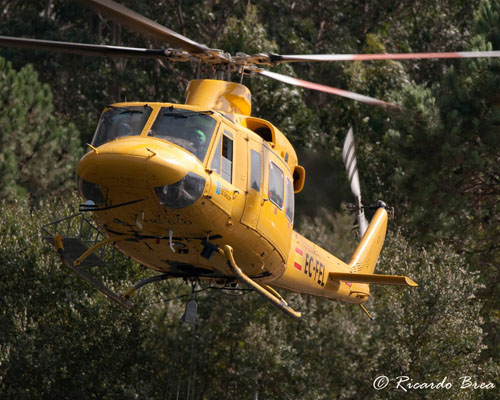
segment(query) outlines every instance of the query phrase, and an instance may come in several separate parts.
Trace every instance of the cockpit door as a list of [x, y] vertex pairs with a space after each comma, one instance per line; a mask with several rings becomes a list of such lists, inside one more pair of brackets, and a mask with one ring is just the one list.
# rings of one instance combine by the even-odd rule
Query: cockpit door
[[244, 209], [241, 219], [241, 223], [253, 229], [256, 229], [260, 214], [261, 208], [263, 184], [263, 164], [262, 143], [254, 140], [250, 138], [248, 142], [248, 152], [247, 163], [248, 167], [247, 176], [246, 197]]
[[235, 155], [235, 151], [238, 137], [235, 135], [235, 131], [224, 124], [220, 124], [219, 133], [213, 146], [213, 152], [210, 164], [210, 169], [212, 172], [210, 176], [211, 183], [212, 201], [216, 204], [230, 216], [232, 216], [237, 190], [234, 185], [236, 173], [235, 164], [236, 159]]

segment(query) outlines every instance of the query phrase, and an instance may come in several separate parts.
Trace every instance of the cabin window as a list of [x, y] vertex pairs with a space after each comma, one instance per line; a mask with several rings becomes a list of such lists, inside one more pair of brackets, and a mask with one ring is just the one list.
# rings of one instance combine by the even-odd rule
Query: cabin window
[[285, 213], [290, 222], [293, 223], [294, 209], [294, 193], [293, 186], [289, 178], [287, 178], [286, 181], [286, 202]]
[[261, 154], [254, 150], [251, 150], [251, 166], [250, 187], [256, 191], [260, 191], [261, 171]]
[[152, 107], [146, 106], [130, 106], [126, 107], [110, 106], [107, 111], [104, 112], [101, 118], [92, 142], [92, 145], [96, 147], [120, 137], [131, 136], [139, 136], [141, 133], [152, 111]]
[[233, 143], [232, 136], [229, 132], [225, 131], [220, 140], [216, 149], [210, 166], [211, 170], [221, 175], [221, 177], [230, 183], [232, 183], [233, 152]]
[[268, 190], [269, 200], [281, 209], [283, 207], [284, 189], [284, 175], [281, 169], [277, 165], [270, 161], [269, 168], [269, 181]]
[[232, 184], [232, 176], [233, 154], [233, 140], [224, 134], [222, 137], [222, 150], [221, 173], [221, 177]]
[[177, 109], [173, 107], [163, 107], [160, 111], [148, 135], [166, 140], [181, 147], [194, 155], [202, 162], [205, 158], [217, 121], [210, 116], [211, 112], [199, 112], [183, 109]]

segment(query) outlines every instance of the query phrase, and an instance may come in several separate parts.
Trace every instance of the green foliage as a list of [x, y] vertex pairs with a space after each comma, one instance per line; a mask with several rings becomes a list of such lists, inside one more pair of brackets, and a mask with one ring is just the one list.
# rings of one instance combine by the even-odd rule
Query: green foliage
[[[53, 204], [42, 203], [38, 211], [30, 211], [27, 202], [16, 202], [8, 206], [4, 201], [1, 205], [0, 242], [1, 309], [0, 314], [0, 388], [4, 398], [174, 398], [178, 392], [184, 399], [189, 388], [194, 398], [235, 398], [243, 395], [274, 399], [387, 398], [400, 398], [402, 392], [390, 389], [377, 394], [371, 386], [375, 377], [382, 374], [392, 377], [407, 375], [416, 381], [440, 381], [445, 377], [453, 383], [465, 374], [486, 382], [498, 380], [498, 367], [479, 358], [484, 345], [479, 314], [482, 301], [473, 295], [479, 290], [478, 274], [466, 271], [464, 257], [457, 256], [449, 246], [438, 243], [424, 251], [415, 249], [399, 234], [390, 236], [379, 267], [382, 273], [406, 273], [421, 284], [418, 289], [377, 288], [368, 306], [376, 317], [372, 323], [355, 305], [342, 305], [324, 300], [291, 295], [288, 300], [305, 314], [301, 322], [292, 321], [253, 294], [207, 291], [198, 294], [200, 326], [195, 334], [192, 327], [178, 325], [183, 303], [165, 301], [188, 291], [172, 283], [142, 289], [135, 301], [137, 305], [131, 312], [122, 311], [62, 266], [54, 250], [41, 241], [38, 223], [54, 218]], [[123, 288], [144, 277], [144, 272], [133, 265], [122, 262], [119, 269], [105, 273], [114, 287]], [[475, 398], [476, 392], [452, 391], [422, 393], [433, 398]], [[409, 398], [421, 398], [422, 392], [412, 392]], [[71, 209], [57, 210], [69, 215]]]
[[[45, 398], [131, 398], [126, 395], [140, 382], [131, 379], [135, 370], [144, 371], [142, 363], [144, 356], [141, 346], [141, 336], [146, 328], [147, 310], [142, 321], [138, 319], [136, 314], [122, 312], [67, 270], [58, 259], [56, 252], [41, 239], [40, 224], [55, 217], [54, 212], [70, 214], [69, 208], [53, 202], [39, 204], [39, 211], [30, 211], [30, 204], [26, 201], [18, 201], [8, 204], [4, 201], [0, 203], [2, 217], [0, 224], [0, 326], [0, 390], [3, 398], [22, 399]], [[130, 285], [130, 279], [137, 278], [137, 273], [130, 275], [121, 271], [117, 284]]]
[[[482, 332], [476, 322], [481, 303], [472, 294], [478, 287], [478, 276], [459, 268], [463, 261], [444, 245], [438, 245], [426, 252], [413, 250], [400, 235], [392, 238], [380, 267], [386, 273], [395, 272], [393, 261], [405, 263], [405, 273], [413, 274], [422, 286], [411, 292], [402, 289], [394, 293], [394, 288], [377, 290], [374, 303], [376, 319], [373, 323], [352, 306], [342, 306], [321, 300], [291, 296], [292, 303], [300, 309], [308, 310], [303, 320], [297, 323], [270, 309], [255, 295], [228, 298], [211, 294], [199, 296], [200, 322], [192, 354], [194, 333], [192, 329], [178, 326], [176, 320], [168, 317], [172, 309], [160, 314], [150, 345], [157, 349], [156, 360], [159, 379], [168, 379], [168, 384], [159, 394], [166, 398], [180, 386], [181, 393], [186, 393], [191, 363], [195, 365], [192, 390], [201, 398], [234, 398], [242, 395], [281, 399], [378, 398], [371, 385], [376, 376], [383, 374], [393, 377], [408, 375], [415, 381], [440, 381], [445, 377], [455, 385], [454, 390], [441, 392], [423, 391], [429, 398], [476, 398], [476, 392], [459, 390], [460, 377], [469, 374], [476, 379], [495, 382], [498, 378], [498, 368], [487, 362], [481, 364]], [[401, 398], [404, 392], [389, 389], [380, 393], [379, 398]], [[409, 394], [409, 398], [422, 398], [421, 391]]]
[[0, 198], [12, 199], [29, 195], [36, 200], [48, 196], [61, 196], [69, 190], [73, 174], [73, 164], [80, 153], [78, 133], [72, 124], [67, 125], [61, 124], [53, 114], [52, 98], [49, 86], [39, 83], [36, 72], [29, 65], [16, 72], [5, 59], [0, 58], [0, 121]]
[[[375, 126], [375, 136], [381, 145], [365, 144], [362, 150], [371, 163], [366, 165], [368, 190], [372, 190], [385, 198], [389, 203], [398, 205], [399, 222], [407, 228], [407, 236], [425, 245], [440, 239], [452, 245], [456, 252], [465, 254], [468, 263], [480, 272], [485, 287], [477, 294], [488, 301], [482, 312], [488, 334], [490, 351], [485, 353], [498, 357], [498, 315], [500, 292], [500, 279], [498, 268], [500, 257], [497, 238], [499, 233], [500, 163], [500, 126], [497, 89], [499, 83], [499, 62], [493, 59], [463, 60], [451, 69], [430, 87], [406, 85], [401, 93], [405, 110], [403, 117], [395, 116], [390, 125]], [[493, 45], [486, 40], [495, 40], [496, 24], [492, 23], [492, 18], [500, 12], [500, 4], [484, 1], [476, 15], [475, 24], [477, 35], [471, 38], [470, 48], [489, 51]]]
[[500, 46], [500, 31], [498, 25], [498, 21], [500, 17], [500, 13], [499, 12], [500, 6], [497, 0], [491, 0], [487, 1], [482, 1], [475, 13], [475, 33], [483, 37], [485, 41], [490, 43], [495, 50]]
[[[500, 327], [499, 222], [499, 62], [487, 60], [312, 64], [275, 67], [278, 72], [404, 104], [406, 111], [399, 115], [324, 94], [306, 91], [261, 78], [243, 79], [253, 93], [253, 114], [270, 120], [313, 160], [330, 154], [335, 161], [307, 171], [322, 176], [318, 187], [306, 187], [310, 198], [295, 220], [297, 229], [346, 261], [352, 253], [356, 235], [351, 232], [352, 217], [330, 209], [349, 199], [338, 177], [325, 173], [340, 164], [340, 146], [349, 126], [354, 125], [359, 149], [358, 159], [365, 199], [382, 198], [396, 207], [395, 233], [389, 235], [377, 272], [409, 275], [421, 285], [416, 290], [376, 287], [367, 306], [377, 319], [371, 323], [357, 307], [291, 294], [286, 298], [306, 315], [301, 322], [290, 321], [253, 293], [208, 291], [198, 294], [200, 325], [195, 338], [192, 327], [178, 325], [184, 304], [169, 299], [189, 292], [181, 283], [164, 283], [142, 289], [133, 312], [123, 312], [64, 269], [51, 248], [40, 241], [39, 226], [71, 210], [53, 202], [37, 203], [38, 198], [61, 196], [69, 188], [80, 143], [89, 141], [103, 105], [122, 100], [183, 101], [183, 91], [196, 65], [84, 57], [2, 48], [0, 66], [0, 197], [11, 200], [0, 205], [0, 391], [5, 398], [186, 398], [189, 391], [193, 398], [341, 399], [362, 398], [497, 398], [498, 390], [461, 391], [456, 388], [459, 377], [467, 374], [482, 382], [499, 382]], [[231, 51], [251, 53], [274, 51], [283, 54], [487, 50], [500, 48], [499, 24], [500, 4], [497, 0], [471, 1], [410, 2], [355, 1], [293, 2], [266, 0], [255, 3], [207, 0], [199, 1], [122, 1], [126, 6], [201, 43]], [[0, 1], [0, 34], [58, 40], [146, 47], [162, 47], [67, 1]], [[407, 375], [415, 381], [438, 382], [445, 377], [455, 385], [454, 390], [400, 392], [391, 385], [399, 375]], [[146, 272], [130, 262], [102, 276], [120, 291], [145, 276]], [[377, 393], [372, 387], [373, 379], [382, 374], [392, 378], [390, 388]], [[29, 194], [35, 201], [11, 201]], [[321, 198], [327, 207], [317, 207]]]
[[[391, 274], [403, 274], [411, 276], [418, 282], [419, 287], [411, 290], [395, 290], [391, 288], [377, 287], [373, 292], [376, 318], [385, 322], [376, 328], [370, 338], [371, 344], [367, 347], [376, 352], [372, 355], [371, 362], [377, 361], [376, 369], [372, 372], [383, 371], [390, 377], [402, 375], [410, 376], [414, 382], [439, 382], [445, 377], [454, 384], [453, 390], [445, 391], [424, 391], [425, 395], [432, 399], [444, 398], [469, 399], [477, 398], [477, 393], [459, 389], [461, 377], [465, 375], [472, 376], [474, 380], [497, 382], [499, 369], [495, 367], [482, 368], [481, 357], [484, 346], [480, 313], [483, 302], [475, 295], [480, 289], [479, 272], [466, 268], [466, 260], [456, 254], [453, 248], [438, 242], [424, 250], [416, 250], [399, 234], [389, 236], [389, 245], [385, 248], [379, 267], [380, 272]], [[385, 394], [380, 398], [399, 398], [400, 394], [396, 393]], [[408, 397], [412, 398], [424, 398], [418, 391]]]

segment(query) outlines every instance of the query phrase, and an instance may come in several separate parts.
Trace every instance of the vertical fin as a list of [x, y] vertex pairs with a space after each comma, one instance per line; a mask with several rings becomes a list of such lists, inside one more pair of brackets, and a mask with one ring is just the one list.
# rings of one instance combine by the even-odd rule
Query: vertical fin
[[352, 272], [355, 273], [371, 274], [374, 272], [377, 261], [383, 245], [387, 228], [388, 215], [386, 210], [381, 207], [376, 212], [371, 221], [365, 234], [362, 238], [349, 263]]

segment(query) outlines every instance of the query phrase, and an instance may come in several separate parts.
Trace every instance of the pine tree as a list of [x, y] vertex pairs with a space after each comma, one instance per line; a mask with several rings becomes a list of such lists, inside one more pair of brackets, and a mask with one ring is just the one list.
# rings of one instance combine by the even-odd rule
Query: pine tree
[[9, 62], [0, 57], [0, 129], [0, 198], [11, 199], [28, 196], [34, 199], [63, 195], [71, 187], [74, 174], [75, 162], [81, 153], [78, 133], [73, 124], [58, 120], [54, 117], [51, 91], [48, 85], [40, 83], [32, 66], [28, 65], [19, 71], [14, 70]]

